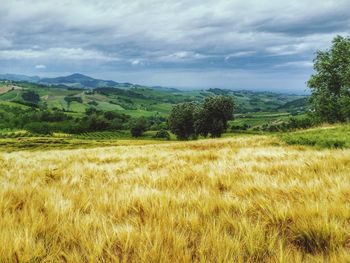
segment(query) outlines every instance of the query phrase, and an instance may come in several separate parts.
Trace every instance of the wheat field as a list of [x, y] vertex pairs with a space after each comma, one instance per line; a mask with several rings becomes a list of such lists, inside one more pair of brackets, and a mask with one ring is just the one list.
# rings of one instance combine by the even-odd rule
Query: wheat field
[[0, 153], [0, 262], [326, 262], [350, 262], [350, 150], [320, 150], [298, 146], [287, 146], [272, 137], [252, 136], [190, 142], [172, 142], [160, 144], [122, 146], [87, 149], [32, 151]]

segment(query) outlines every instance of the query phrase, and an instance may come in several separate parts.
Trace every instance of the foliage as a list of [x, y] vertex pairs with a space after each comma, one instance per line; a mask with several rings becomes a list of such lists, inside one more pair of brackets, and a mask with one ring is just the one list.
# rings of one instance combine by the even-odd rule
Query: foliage
[[48, 123], [38, 122], [30, 122], [24, 126], [24, 128], [32, 133], [37, 134], [47, 135], [51, 135], [52, 133], [52, 131]]
[[221, 137], [221, 135], [227, 128], [227, 124], [233, 117], [234, 104], [232, 98], [219, 95], [221, 96], [215, 96], [207, 97], [204, 101], [203, 105], [198, 109], [195, 115], [196, 116], [196, 120], [194, 124], [196, 133], [205, 137], [209, 134], [213, 137]]
[[195, 138], [199, 135], [206, 137], [210, 134], [213, 137], [220, 137], [223, 132], [227, 129], [228, 120], [233, 119], [233, 110], [234, 104], [231, 98], [220, 95], [218, 96], [210, 96], [205, 99], [202, 105], [200, 105], [193, 103], [187, 103], [176, 105], [171, 112], [168, 121], [170, 130], [176, 135], [178, 139], [182, 139], [186, 140], [190, 138]]
[[195, 122], [195, 113], [199, 106], [194, 103], [183, 103], [174, 106], [169, 116], [168, 120], [168, 124], [171, 131], [173, 133], [177, 136], [178, 139], [183, 140], [187, 140], [190, 138], [195, 138], [196, 136], [194, 124]]
[[[0, 109], [0, 128], [23, 129], [27, 129], [35, 133], [42, 134], [47, 134], [55, 132], [76, 133], [99, 131], [112, 131], [125, 129], [127, 128], [130, 117], [123, 114], [112, 112], [104, 112], [91, 108], [87, 109], [85, 116], [81, 118], [74, 118], [68, 115], [64, 112], [60, 110], [49, 110], [35, 109], [31, 108], [28, 110], [18, 108], [1, 106]], [[2, 112], [1, 109], [5, 109]]]
[[138, 137], [142, 136], [144, 132], [148, 129], [149, 125], [149, 124], [146, 118], [144, 117], [140, 117], [131, 124], [131, 128], [130, 131], [132, 136], [134, 137]]
[[316, 120], [323, 122], [327, 122], [332, 123], [340, 121], [345, 121], [350, 119], [350, 42], [350, 38], [345, 38], [338, 35], [333, 41], [331, 49], [326, 51], [318, 51], [314, 63], [315, 74], [311, 76], [308, 85], [312, 91], [312, 95], [310, 100], [312, 113]]
[[293, 117], [291, 117], [287, 120], [279, 123], [271, 124], [265, 124], [260, 127], [259, 130], [273, 132], [283, 132], [290, 131], [298, 129], [304, 129], [312, 127], [316, 124], [314, 120], [312, 118], [308, 117], [299, 118]]
[[72, 102], [84, 103], [83, 102], [83, 101], [81, 97], [69, 96], [67, 96], [63, 99], [69, 104]]
[[98, 101], [97, 103], [94, 99], [93, 101], [89, 101], [88, 104], [92, 106], [98, 106]]
[[159, 130], [161, 131], [157, 131], [157, 132], [154, 136], [154, 138], [163, 139], [170, 140], [170, 135], [168, 131], [164, 130]]
[[40, 101], [40, 98], [38, 94], [34, 91], [29, 90], [27, 91], [26, 91], [22, 93], [22, 97], [24, 101], [29, 102], [36, 104]]

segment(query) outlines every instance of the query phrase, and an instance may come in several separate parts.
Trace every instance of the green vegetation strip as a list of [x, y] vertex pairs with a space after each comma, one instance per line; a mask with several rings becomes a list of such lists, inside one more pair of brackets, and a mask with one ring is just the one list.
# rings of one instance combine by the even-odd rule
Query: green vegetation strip
[[33, 137], [31, 138], [28, 137], [24, 138], [12, 138], [0, 139], [0, 152], [8, 152], [34, 150], [53, 150], [55, 149], [60, 150], [67, 149], [90, 148], [103, 147], [116, 146], [139, 145], [162, 143], [162, 141], [148, 140], [94, 140], [88, 139], [90, 140], [67, 138], [39, 137]]
[[293, 145], [302, 145], [313, 146], [321, 149], [324, 148], [350, 148], [350, 124], [347, 124], [339, 126], [324, 127], [303, 131], [299, 131], [280, 135], [281, 139], [288, 144]]

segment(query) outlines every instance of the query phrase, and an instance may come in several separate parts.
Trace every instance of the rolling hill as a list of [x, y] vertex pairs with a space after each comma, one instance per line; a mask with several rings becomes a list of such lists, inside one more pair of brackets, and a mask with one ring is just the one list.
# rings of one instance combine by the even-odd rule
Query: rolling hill
[[76, 73], [71, 75], [62, 77], [50, 78], [43, 78], [38, 81], [39, 83], [49, 85], [62, 85], [70, 87], [85, 88], [111, 87], [118, 87], [120, 84], [114, 81], [109, 80], [105, 80], [95, 79], [91, 77]]
[[[92, 107], [104, 111], [115, 111], [136, 117], [143, 116], [167, 116], [174, 104], [193, 101], [202, 101], [205, 97], [213, 95], [223, 95], [232, 97], [235, 102], [237, 114], [258, 113], [263, 112], [276, 113], [299, 114], [304, 113], [306, 109], [306, 96], [287, 94], [281, 94], [269, 92], [257, 92], [242, 90], [237, 91], [218, 89], [183, 91], [171, 88], [155, 87], [149, 87], [127, 83], [120, 83], [113, 81], [96, 79], [80, 74], [73, 74], [68, 76], [53, 78], [43, 78], [31, 77], [20, 75], [1, 75], [0, 78], [8, 77], [8, 80], [0, 81], [0, 105], [11, 105], [21, 107], [28, 106], [33, 106], [30, 101], [23, 100], [23, 94], [29, 91], [37, 93], [40, 99], [38, 105], [47, 105], [48, 108], [55, 108], [64, 110], [73, 115], [80, 115], [84, 113], [87, 108]], [[23, 79], [26, 81], [19, 81], [16, 79]]]

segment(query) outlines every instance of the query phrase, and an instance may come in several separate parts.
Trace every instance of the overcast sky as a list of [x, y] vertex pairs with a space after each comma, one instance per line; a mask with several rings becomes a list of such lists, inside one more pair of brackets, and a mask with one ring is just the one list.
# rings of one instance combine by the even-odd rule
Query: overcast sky
[[96, 77], [148, 85], [189, 88], [208, 88], [212, 87], [236, 89], [267, 90], [283, 92], [302, 92], [307, 89], [305, 83], [312, 72], [312, 60], [316, 50], [328, 48], [333, 37], [338, 34], [345, 36], [350, 35], [350, 0], [291, 0], [287, 1], [271, 0], [109, 0], [0, 0], [0, 73], [18, 73], [43, 76], [55, 76], [78, 72]]

